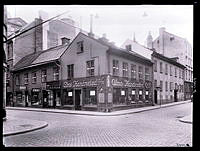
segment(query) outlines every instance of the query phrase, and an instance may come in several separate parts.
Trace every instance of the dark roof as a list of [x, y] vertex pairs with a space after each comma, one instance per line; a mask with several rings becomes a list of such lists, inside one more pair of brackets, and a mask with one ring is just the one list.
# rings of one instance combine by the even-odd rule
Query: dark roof
[[30, 54], [25, 56], [21, 59], [14, 65], [13, 70], [18, 70], [31, 65], [31, 64], [42, 52], [43, 51], [38, 51], [38, 52]]
[[68, 45], [64, 44], [66, 45], [61, 45], [53, 47], [43, 51], [40, 51], [27, 55], [17, 62], [13, 69], [15, 71], [30, 67], [37, 65], [39, 65], [51, 62], [55, 60], [59, 59], [63, 52], [67, 49]]
[[161, 59], [172, 64], [181, 68], [185, 68], [185, 66], [177, 62], [173, 59], [167, 57], [154, 51], [152, 55], [153, 56], [157, 58]]

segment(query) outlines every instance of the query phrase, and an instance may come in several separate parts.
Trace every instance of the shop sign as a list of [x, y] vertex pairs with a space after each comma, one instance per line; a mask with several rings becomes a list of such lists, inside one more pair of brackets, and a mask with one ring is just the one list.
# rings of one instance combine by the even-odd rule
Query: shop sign
[[143, 83], [130, 82], [132, 81], [125, 79], [117, 79], [113, 78], [111, 81], [112, 86], [123, 87], [128, 87], [133, 88], [137, 87], [142, 88], [143, 87]]
[[66, 81], [63, 83], [63, 87], [66, 88], [70, 88], [85, 87], [92, 87], [104, 85], [104, 78], [96, 78], [92, 79], [83, 79], [70, 81]]
[[33, 87], [32, 92], [40, 92], [40, 89], [38, 88], [34, 88]]

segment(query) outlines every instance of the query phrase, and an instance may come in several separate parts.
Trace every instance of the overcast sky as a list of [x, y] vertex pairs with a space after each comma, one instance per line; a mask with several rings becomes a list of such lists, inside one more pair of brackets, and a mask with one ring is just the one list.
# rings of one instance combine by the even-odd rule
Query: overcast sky
[[154, 40], [158, 36], [160, 27], [165, 27], [166, 31], [179, 36], [185, 38], [193, 45], [193, 5], [7, 5], [7, 9], [10, 15], [9, 17], [20, 17], [29, 23], [39, 16], [38, 13], [39, 10], [43, 10], [49, 14], [49, 18], [53, 17], [66, 11], [70, 12], [60, 18], [68, 17], [71, 16], [72, 19], [77, 22], [77, 25], [80, 25], [80, 19], [81, 21], [83, 30], [89, 31], [90, 27], [90, 14], [94, 15], [98, 14], [98, 18], [93, 18], [93, 31], [96, 35], [100, 36], [104, 33], [106, 33], [108, 39], [115, 42], [117, 46], [121, 46], [124, 41], [128, 38], [133, 39], [134, 32], [135, 34], [136, 41], [143, 45], [145, 44], [146, 38], [150, 30]]

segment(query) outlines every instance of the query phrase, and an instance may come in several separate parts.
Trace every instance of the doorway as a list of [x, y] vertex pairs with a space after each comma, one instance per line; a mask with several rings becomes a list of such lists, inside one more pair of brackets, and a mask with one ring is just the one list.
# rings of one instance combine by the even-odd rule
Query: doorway
[[156, 105], [157, 103], [157, 90], [154, 90], [154, 99]]
[[177, 102], [177, 90], [174, 90], [174, 102]]
[[81, 110], [81, 102], [80, 104], [81, 100], [81, 89], [75, 89], [75, 110]]

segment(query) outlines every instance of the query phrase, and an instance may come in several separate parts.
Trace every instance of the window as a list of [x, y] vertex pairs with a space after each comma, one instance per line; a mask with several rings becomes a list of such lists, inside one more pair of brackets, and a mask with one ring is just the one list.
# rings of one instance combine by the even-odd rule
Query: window
[[155, 89], [157, 86], [157, 80], [154, 80]]
[[169, 65], [165, 64], [165, 74], [168, 75], [168, 66]]
[[154, 60], [154, 72], [157, 72], [157, 60]]
[[160, 73], [163, 73], [162, 64], [162, 62], [160, 62]]
[[91, 60], [86, 62], [87, 66], [87, 76], [94, 76], [94, 60]]
[[138, 74], [139, 80], [143, 80], [143, 67], [141, 66], [139, 66], [139, 69]]
[[10, 84], [10, 74], [8, 73], [6, 73], [6, 86], [8, 86], [9, 88]]
[[175, 66], [175, 77], [177, 77], [177, 70]]
[[96, 90], [97, 92], [96, 88], [83, 88], [84, 105], [89, 106], [96, 106], [97, 104], [97, 97]]
[[24, 76], [24, 84], [28, 84], [28, 73], [25, 73]]
[[45, 69], [41, 71], [41, 80], [42, 82], [46, 82], [47, 80], [47, 70]]
[[178, 87], [177, 83], [175, 83], [175, 84], [175, 88], [177, 91]]
[[167, 92], [168, 90], [168, 82], [166, 80], [165, 84], [165, 88]]
[[131, 45], [126, 45], [126, 50], [131, 51], [132, 50]]
[[179, 69], [179, 77], [181, 80], [181, 69]]
[[170, 76], [172, 76], [172, 66], [170, 66]]
[[131, 64], [131, 78], [136, 79], [137, 74], [136, 71], [136, 65]]
[[128, 77], [128, 63], [123, 62], [123, 69], [122, 67], [123, 73], [123, 77]]
[[37, 77], [36, 72], [33, 72], [32, 75], [32, 83], [36, 83], [37, 81]]
[[16, 75], [16, 85], [20, 85], [20, 76], [18, 75]]
[[170, 37], [170, 41], [173, 41], [174, 39], [174, 37]]
[[174, 90], [173, 89], [173, 82], [170, 82], [170, 91]]
[[78, 43], [77, 41], [77, 53], [82, 53], [84, 50], [83, 41], [79, 41]]
[[67, 65], [68, 75], [68, 79], [70, 79], [74, 77], [74, 64], [70, 64], [72, 65]]
[[160, 90], [162, 93], [163, 87], [163, 81], [160, 81]]
[[54, 81], [58, 81], [59, 79], [59, 68], [58, 67], [54, 67], [53, 70], [53, 79]]
[[117, 60], [113, 60], [113, 76], [118, 76], [119, 74], [119, 61]]
[[149, 82], [150, 78], [150, 72], [149, 68], [146, 67], [145, 70], [145, 80], [148, 80]]

